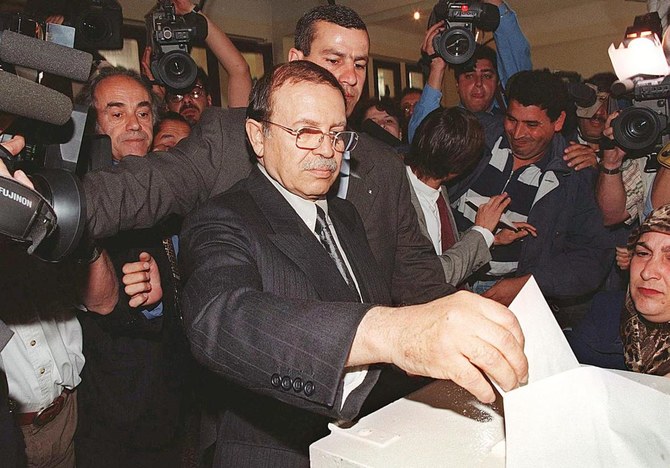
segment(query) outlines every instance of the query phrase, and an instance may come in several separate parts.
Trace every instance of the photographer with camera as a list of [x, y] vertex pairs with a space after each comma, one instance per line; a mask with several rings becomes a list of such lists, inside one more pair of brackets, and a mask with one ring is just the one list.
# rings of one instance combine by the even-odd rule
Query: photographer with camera
[[[645, 170], [649, 156], [631, 153], [614, 143], [615, 137], [612, 123], [621, 113], [616, 111], [607, 118], [602, 136], [613, 143], [602, 150], [599, 165], [599, 173], [596, 185], [596, 199], [602, 211], [604, 224], [613, 232], [618, 256], [624, 255], [626, 251], [626, 242], [632, 231], [644, 220], [646, 213], [650, 211], [647, 205], [657, 173]], [[609, 290], [625, 289], [627, 282], [625, 275], [621, 274], [620, 270], [615, 270], [605, 287]]]
[[[493, 33], [497, 48], [495, 52], [486, 46], [476, 46], [473, 57], [464, 63], [453, 66], [457, 84], [457, 90], [462, 106], [477, 115], [485, 128], [490, 124], [491, 116], [502, 115], [499, 104], [495, 104], [495, 97], [500, 85], [505, 86], [508, 78], [518, 71], [531, 69], [530, 46], [519, 26], [515, 13], [504, 0], [485, 0], [481, 3], [493, 4], [499, 9], [500, 23]], [[415, 106], [408, 128], [409, 139], [410, 143], [418, 126], [426, 115], [440, 106], [442, 83], [448, 63], [436, 53], [434, 44], [436, 36], [444, 33], [445, 27], [444, 21], [438, 21], [428, 29], [421, 49], [422, 55], [430, 59], [430, 70], [428, 79], [419, 101]]]
[[[183, 17], [196, 15], [206, 21], [206, 35], [204, 39], [206, 45], [214, 54], [221, 65], [228, 74], [228, 108], [246, 107], [252, 84], [249, 65], [239, 51], [221, 28], [193, 5], [190, 0], [171, 0], [175, 14], [179, 17]], [[212, 105], [211, 98], [208, 88], [208, 77], [204, 70], [198, 67], [196, 80], [184, 89], [180, 87], [172, 87], [154, 86], [154, 91], [159, 96], [164, 97], [168, 108], [172, 111], [180, 113], [193, 125], [198, 121], [204, 108]], [[152, 71], [151, 65], [153, 53], [152, 48], [147, 45], [142, 58], [142, 73], [153, 81], [155, 75]], [[153, 13], [160, 6], [160, 2], [152, 11]]]
[[[79, 262], [69, 259], [61, 263], [46, 263], [26, 253], [24, 244], [10, 241], [3, 237], [0, 241], [2, 272], [0, 306], [0, 320], [6, 324], [13, 334], [0, 354], [0, 363], [7, 378], [9, 403], [14, 421], [21, 431], [24, 448], [20, 456], [28, 466], [75, 467], [75, 446], [73, 439], [77, 424], [77, 392], [85, 359], [82, 350], [82, 330], [75, 314], [75, 304], [100, 314], [110, 313], [116, 301], [115, 276], [109, 258], [105, 255], [94, 256], [90, 261]], [[0, 164], [0, 176], [12, 179], [32, 188], [32, 183], [23, 171], [18, 170], [11, 174]], [[12, 155], [17, 155], [24, 145], [23, 138], [18, 136], [1, 144]], [[11, 460], [3, 458], [3, 462], [12, 467]]]

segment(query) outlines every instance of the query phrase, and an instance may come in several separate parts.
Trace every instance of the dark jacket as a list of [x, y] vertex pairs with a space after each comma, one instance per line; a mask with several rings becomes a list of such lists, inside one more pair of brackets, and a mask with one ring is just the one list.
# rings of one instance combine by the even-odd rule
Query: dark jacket
[[360, 321], [373, 304], [389, 304], [390, 296], [366, 240], [362, 221], [351, 204], [336, 198], [329, 202], [329, 215], [357, 280], [364, 303], [351, 291], [321, 244], [283, 197], [259, 170], [255, 170], [229, 192], [214, 198], [186, 218], [181, 237], [180, 262], [185, 281], [183, 298], [184, 318], [193, 353], [197, 360], [228, 382], [216, 397], [226, 406], [219, 421], [216, 466], [308, 466], [307, 452], [309, 444], [326, 435], [328, 420], [355, 417], [378, 375], [378, 371], [371, 368], [361, 386], [355, 389], [342, 407], [342, 377], [353, 339]]
[[[244, 126], [245, 114], [243, 109], [208, 108], [190, 136], [165, 153], [151, 153], [144, 158], [126, 157], [115, 167], [87, 174], [84, 180], [87, 204], [88, 226], [96, 237], [109, 236], [118, 231], [151, 226], [171, 213], [186, 214], [208, 199], [223, 192], [248, 175], [254, 158], [248, 151]], [[357, 209], [363, 221], [370, 246], [393, 296], [394, 303], [415, 303], [427, 301], [455, 291], [446, 282], [440, 262], [429, 240], [421, 233], [415, 212], [410, 200], [409, 186], [402, 163], [389, 147], [365, 135], [360, 140], [351, 157], [351, 176], [347, 198]]]
[[[567, 143], [560, 134], [555, 134], [545, 156], [548, 160], [545, 171], [552, 171], [555, 177], [545, 176], [537, 192], [549, 190], [532, 208], [527, 221], [537, 229], [537, 237], [527, 236], [523, 240], [516, 276], [533, 275], [545, 296], [553, 298], [567, 298], [581, 296], [595, 291], [605, 278], [612, 264], [614, 253], [614, 244], [610, 232], [604, 227], [601, 212], [595, 200], [592, 169], [576, 171], [568, 167], [562, 157]], [[493, 155], [489, 150], [470, 176], [449, 189], [450, 200], [457, 200], [481, 174]], [[500, 148], [509, 148], [509, 144], [503, 135]]]
[[179, 312], [175, 305], [175, 291], [177, 286], [162, 240], [171, 234], [162, 227], [126, 232], [104, 242], [120, 281], [123, 265], [128, 262], [137, 262], [140, 252], [148, 252], [158, 264], [163, 292], [163, 316], [147, 319], [140, 308], [132, 308], [120, 282], [118, 304], [108, 316], [84, 311], [78, 315], [82, 326], [86, 361], [78, 394], [79, 420], [76, 442], [78, 465], [95, 467], [102, 447], [116, 451], [117, 466], [124, 466], [124, 452], [169, 449], [177, 443], [187, 402], [187, 386], [190, 376], [190, 358]]

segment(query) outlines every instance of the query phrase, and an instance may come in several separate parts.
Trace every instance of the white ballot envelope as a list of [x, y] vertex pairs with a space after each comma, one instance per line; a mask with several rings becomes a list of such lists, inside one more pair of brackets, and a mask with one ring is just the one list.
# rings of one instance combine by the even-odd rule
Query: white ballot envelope
[[[466, 202], [472, 208], [476, 210], [482, 205], [486, 203], [490, 200], [490, 197], [482, 196], [468, 195]], [[516, 232], [518, 230], [510, 218], [507, 213], [503, 213], [500, 218], [499, 224], [500, 223], [510, 228]]]
[[[507, 468], [580, 466], [587, 467], [670, 467], [670, 396], [662, 391], [670, 392], [670, 379], [656, 376], [635, 376], [592, 367], [580, 367], [546, 303], [535, 281], [532, 277], [509, 306], [520, 322], [526, 341], [524, 349], [529, 361], [529, 384], [503, 394], [505, 418], [506, 462]], [[651, 387], [639, 382], [647, 382]]]
[[532, 277], [509, 307], [518, 318], [525, 336], [525, 349], [529, 362], [529, 384], [505, 393], [492, 405], [484, 405], [451, 381], [436, 382], [361, 419], [352, 426], [346, 428], [330, 424], [331, 434], [309, 446], [311, 467], [480, 467], [489, 468], [562, 467], [670, 467], [670, 378], [588, 367], [579, 365], [552, 314], [535, 281]]

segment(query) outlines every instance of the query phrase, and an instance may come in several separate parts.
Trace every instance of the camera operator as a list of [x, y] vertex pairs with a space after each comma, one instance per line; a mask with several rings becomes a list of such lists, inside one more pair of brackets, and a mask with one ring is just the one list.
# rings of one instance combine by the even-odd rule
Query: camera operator
[[[502, 0], [484, 0], [484, 2], [496, 5], [500, 10], [500, 23], [494, 34], [496, 45], [496, 52], [485, 46], [478, 46], [473, 57], [467, 62], [454, 68], [457, 85], [457, 90], [462, 106], [477, 115], [485, 129], [488, 123], [487, 117], [495, 115], [501, 116], [502, 113], [494, 101], [499, 85], [505, 86], [508, 78], [519, 71], [531, 69], [530, 46], [519, 26], [515, 12]], [[418, 126], [425, 116], [440, 106], [442, 84], [447, 64], [440, 56], [431, 59], [429, 76], [419, 101], [415, 106], [408, 128], [409, 141], [411, 141]], [[421, 49], [423, 54], [434, 56], [433, 38], [445, 29], [444, 23], [440, 21], [428, 29]], [[501, 124], [500, 116], [497, 120]]]
[[[247, 106], [252, 84], [249, 65], [239, 51], [221, 28], [212, 21], [201, 11], [197, 11], [195, 7], [190, 0], [172, 0], [176, 15], [181, 16], [192, 13], [201, 15], [206, 19], [208, 33], [205, 39], [205, 43], [228, 74], [228, 107], [233, 108]], [[185, 94], [181, 94], [183, 101], [174, 99], [175, 93], [170, 93], [160, 86], [155, 86], [154, 91], [158, 96], [165, 97], [166, 103], [170, 110], [184, 114], [181, 109], [186, 102], [188, 96], [198, 103], [197, 108], [198, 112], [192, 116], [184, 115], [192, 125], [198, 121], [203, 108], [211, 105], [211, 97], [208, 91], [208, 78], [204, 70], [199, 69], [198, 77], [194, 87], [199, 86], [204, 93], [202, 102], [192, 95], [193, 89]], [[142, 60], [142, 73], [153, 80], [149, 64], [151, 55], [151, 48], [146, 46]], [[172, 104], [170, 98], [172, 94]]]
[[[596, 188], [596, 195], [597, 201], [603, 213], [604, 224], [610, 228], [614, 234], [618, 253], [623, 254], [626, 248], [626, 242], [633, 229], [639, 225], [650, 210], [647, 206], [657, 173], [645, 171], [648, 157], [630, 157], [622, 147], [612, 145], [613, 148], [602, 151]], [[624, 276], [617, 273], [608, 279], [607, 289], [625, 289], [626, 281]], [[614, 133], [611, 123], [620, 113], [616, 112], [607, 117], [603, 136], [614, 141]]]
[[[77, 387], [81, 381], [80, 373], [84, 364], [81, 327], [75, 315], [75, 303], [103, 314], [110, 312], [116, 299], [115, 294], [110, 294], [109, 279], [115, 277], [108, 257], [103, 255], [92, 258], [90, 263], [78, 263], [72, 260], [57, 264], [49, 264], [27, 254], [24, 245], [0, 237], [2, 276], [0, 284], [3, 293], [0, 297], [0, 318], [14, 334], [0, 353], [0, 359], [8, 384], [9, 404], [16, 424], [22, 432], [27, 466], [52, 466], [75, 467], [75, 457], [73, 437], [77, 426]], [[32, 188], [32, 183], [20, 169], [13, 176], [0, 165], [0, 176], [11, 178]], [[25, 143], [21, 136], [1, 144], [12, 154], [17, 155]], [[2, 462], [13, 467], [7, 459]]]

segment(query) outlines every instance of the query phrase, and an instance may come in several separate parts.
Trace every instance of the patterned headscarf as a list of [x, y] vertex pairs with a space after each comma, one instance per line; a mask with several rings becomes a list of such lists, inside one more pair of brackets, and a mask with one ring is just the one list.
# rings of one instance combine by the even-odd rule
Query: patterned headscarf
[[[626, 365], [629, 369], [636, 372], [660, 375], [670, 374], [670, 323], [656, 323], [646, 320], [637, 310], [631, 296], [629, 288], [626, 298], [622, 315], [620, 331], [624, 346], [624, 357]], [[627, 247], [629, 252], [633, 251], [642, 234], [648, 232], [658, 232], [670, 235], [670, 204], [666, 204], [653, 212], [649, 216], [630, 236]]]

